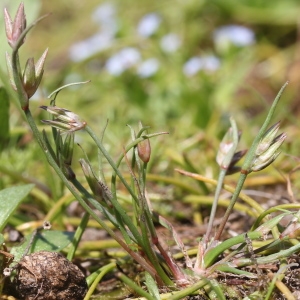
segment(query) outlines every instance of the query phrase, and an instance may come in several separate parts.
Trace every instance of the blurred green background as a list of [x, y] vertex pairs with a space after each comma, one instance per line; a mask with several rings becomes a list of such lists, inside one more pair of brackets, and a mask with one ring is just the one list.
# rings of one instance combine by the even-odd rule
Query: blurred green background
[[[284, 146], [284, 152], [278, 161], [280, 168], [289, 170], [297, 164], [298, 159], [287, 155], [299, 156], [299, 82], [300, 76], [299, 27], [300, 5], [298, 0], [275, 1], [249, 0], [234, 1], [230, 0], [144, 0], [86, 1], [72, 0], [48, 1], [26, 0], [25, 9], [29, 23], [38, 16], [51, 12], [49, 16], [34, 28], [21, 49], [21, 60], [24, 65], [27, 58], [33, 56], [36, 61], [48, 46], [49, 50], [41, 87], [31, 101], [31, 110], [38, 120], [46, 116], [37, 106], [50, 104], [47, 97], [52, 91], [65, 84], [72, 82], [91, 80], [88, 84], [66, 89], [59, 94], [56, 102], [58, 106], [70, 109], [81, 116], [100, 134], [109, 118], [105, 141], [109, 150], [116, 156], [130, 139], [130, 133], [126, 123], [136, 127], [139, 120], [151, 127], [151, 132], [168, 131], [169, 135], [153, 139], [152, 166], [156, 172], [173, 172], [174, 166], [183, 164], [183, 154], [187, 155], [198, 171], [211, 177], [216, 175], [218, 169], [214, 161], [220, 139], [229, 126], [229, 116], [234, 116], [243, 133], [242, 148], [248, 148], [253, 138], [257, 133], [271, 103], [282, 85], [288, 80], [290, 83], [283, 96], [273, 122], [282, 119], [282, 129], [288, 133], [288, 139]], [[37, 158], [38, 149], [31, 139], [20, 112], [11, 101], [10, 114], [11, 139], [6, 151], [1, 153], [5, 168], [36, 178], [42, 177], [44, 164], [39, 165]], [[6, 84], [4, 53], [6, 49], [3, 20], [1, 24], [1, 78]], [[86, 146], [88, 154], [96, 158], [95, 148], [83, 133], [77, 133], [77, 139]], [[1, 2], [14, 17], [19, 1], [10, 0]], [[12, 183], [11, 177], [2, 176], [2, 186]], [[16, 96], [9, 90], [11, 100]]]

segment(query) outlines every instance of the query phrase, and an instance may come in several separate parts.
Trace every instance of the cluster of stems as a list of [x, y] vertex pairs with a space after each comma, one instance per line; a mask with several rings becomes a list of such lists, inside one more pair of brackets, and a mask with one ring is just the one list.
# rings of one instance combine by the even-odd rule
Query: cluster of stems
[[[151, 150], [149, 139], [163, 133], [146, 134], [147, 127], [141, 125], [137, 135], [132, 128], [132, 142], [124, 150], [117, 162], [115, 162], [104, 147], [102, 142], [103, 136], [99, 138], [89, 126], [76, 114], [67, 109], [56, 107], [54, 98], [51, 105], [40, 107], [52, 115], [51, 120], [41, 120], [52, 127], [54, 144], [48, 137], [45, 131], [40, 132], [30, 110], [30, 98], [36, 91], [41, 81], [44, 70], [45, 59], [48, 51], [46, 51], [35, 65], [32, 57], [27, 60], [24, 72], [21, 72], [21, 65], [19, 57], [20, 47], [24, 44], [27, 33], [40, 19], [27, 27], [23, 2], [19, 7], [14, 21], [5, 8], [5, 19], [7, 40], [12, 49], [11, 55], [6, 54], [8, 71], [12, 88], [17, 92], [21, 107], [34, 136], [52, 168], [60, 179], [86, 211], [78, 230], [81, 234], [87, 224], [87, 219], [91, 216], [123, 247], [133, 259], [137, 262], [161, 285], [174, 286], [174, 281], [182, 283], [186, 281], [185, 275], [161, 245], [159, 241], [153, 221], [153, 216], [146, 195], [145, 188], [147, 164], [150, 158]], [[110, 189], [103, 178], [98, 178], [87, 159], [82, 159], [80, 163], [90, 188], [89, 192], [77, 179], [72, 166], [72, 160], [75, 131], [84, 130], [91, 137], [102, 156], [111, 166], [113, 172]], [[118, 200], [116, 188], [116, 182], [117, 176], [132, 197], [134, 215], [130, 217]], [[124, 157], [127, 161], [127, 152], [133, 148], [132, 165], [127, 164], [133, 181], [129, 184], [119, 170], [119, 166]], [[119, 230], [120, 234], [111, 229], [103, 219], [94, 211], [97, 210]], [[78, 243], [78, 233], [74, 245], [67, 258], [71, 259]]]

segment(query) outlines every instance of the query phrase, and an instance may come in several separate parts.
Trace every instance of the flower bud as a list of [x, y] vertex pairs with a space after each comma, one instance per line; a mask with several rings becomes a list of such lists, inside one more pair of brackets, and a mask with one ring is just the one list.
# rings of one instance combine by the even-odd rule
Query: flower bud
[[62, 155], [64, 164], [69, 165], [69, 167], [72, 163], [73, 154], [74, 144], [74, 134], [73, 132], [67, 134], [63, 143], [62, 151]]
[[[6, 8], [4, 10], [5, 27], [8, 44], [13, 48], [23, 32], [25, 30], [26, 26], [26, 17], [24, 9], [24, 6], [23, 1], [19, 6], [14, 20], [13, 22]], [[22, 41], [22, 45], [24, 43], [25, 39]]]
[[284, 133], [282, 133], [273, 140], [265, 152], [261, 153], [261, 154], [256, 156], [252, 162], [251, 171], [259, 171], [265, 168], [271, 164], [277, 158], [280, 153], [278, 150], [286, 138], [288, 136]]
[[41, 81], [43, 75], [44, 69], [44, 65], [45, 61], [48, 51], [48, 49], [46, 49], [41, 57], [36, 64], [34, 64], [34, 60], [33, 58], [29, 58], [26, 63], [22, 81], [23, 81], [23, 86], [26, 93], [27, 93], [28, 99], [32, 97], [36, 91]]
[[137, 144], [138, 154], [139, 158], [145, 163], [148, 163], [150, 159], [151, 153], [151, 147], [149, 138], [144, 140]]
[[42, 106], [39, 108], [41, 108], [52, 114], [56, 117], [54, 120], [40, 120], [44, 123], [63, 131], [68, 132], [74, 132], [83, 129], [87, 124], [85, 121], [81, 120], [79, 116], [76, 114], [66, 109], [57, 107], [58, 106]]
[[265, 133], [258, 145], [258, 146], [255, 152], [256, 155], [260, 155], [267, 150], [272, 143], [279, 129], [280, 123], [280, 121], [279, 121], [268, 129]]
[[[44, 65], [46, 57], [48, 52], [48, 47], [44, 52], [41, 57], [36, 64], [34, 64], [34, 60], [33, 58], [29, 58], [26, 63], [23, 75], [18, 74], [21, 78], [23, 86], [29, 100], [32, 96], [33, 96], [39, 86], [40, 83], [43, 75], [44, 69]], [[12, 66], [10, 54], [6, 53], [6, 62], [10, 81], [11, 85], [14, 90], [17, 90], [14, 79]]]
[[111, 198], [113, 197], [107, 185], [106, 185], [102, 182], [96, 179], [93, 172], [91, 167], [84, 159], [80, 159], [79, 162], [80, 163], [86, 179], [90, 188], [95, 196], [96, 200], [101, 201], [105, 200], [104, 201], [109, 205], [110, 205]]
[[233, 146], [233, 131], [231, 127], [227, 130], [227, 131], [222, 140], [219, 146], [219, 150], [217, 154], [216, 160], [219, 165], [219, 166], [223, 166], [223, 163], [226, 156], [229, 152], [230, 150]]

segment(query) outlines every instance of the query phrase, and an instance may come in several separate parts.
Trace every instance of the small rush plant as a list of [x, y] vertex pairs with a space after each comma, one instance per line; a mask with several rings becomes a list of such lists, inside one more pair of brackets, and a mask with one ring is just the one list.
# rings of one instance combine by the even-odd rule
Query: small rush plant
[[[21, 3], [13, 20], [5, 8], [4, 12], [7, 41], [13, 50], [6, 54], [6, 59], [10, 84], [16, 92], [22, 109], [36, 141], [42, 150], [49, 164], [66, 187], [80, 204], [85, 211], [68, 251], [67, 258], [71, 261], [91, 216], [128, 254], [143, 269], [142, 275], [143, 287], [119, 270], [115, 275], [143, 299], [155, 300], [162, 299], [176, 300], [193, 295], [201, 295], [202, 299], [236, 299], [236, 295], [227, 287], [225, 282], [218, 281], [218, 273], [256, 282], [256, 288], [244, 295], [244, 299], [271, 299], [274, 288], [278, 288], [286, 295], [291, 296], [291, 292], [280, 281], [287, 269], [295, 265], [287, 263], [287, 258], [300, 250], [300, 244], [294, 237], [298, 227], [300, 215], [298, 211], [286, 210], [279, 206], [265, 211], [250, 198], [240, 194], [248, 174], [262, 170], [271, 164], [280, 153], [279, 149], [286, 138], [285, 132], [278, 135], [280, 121], [270, 126], [271, 120], [278, 102], [287, 83], [282, 87], [272, 105], [263, 124], [248, 151], [237, 151], [240, 134], [234, 119], [230, 119], [231, 125], [220, 144], [216, 160], [220, 168], [219, 176], [217, 181], [177, 168], [179, 173], [217, 186], [206, 233], [201, 237], [195, 258], [191, 256], [170, 222], [153, 211], [146, 193], [147, 179], [147, 165], [151, 157], [150, 139], [167, 132], [148, 133], [148, 127], [140, 123], [137, 131], [130, 127], [131, 135], [131, 142], [121, 150], [120, 157], [115, 161], [104, 146], [105, 127], [99, 137], [93, 130], [78, 114], [67, 109], [57, 106], [57, 95], [70, 84], [57, 89], [48, 97], [52, 100], [49, 105], [39, 107], [49, 113], [50, 118], [41, 122], [52, 127], [51, 136], [45, 130], [41, 131], [30, 110], [30, 99], [37, 90], [42, 79], [48, 48], [36, 63], [32, 57], [26, 61], [24, 71], [18, 53], [25, 43], [27, 34], [43, 17], [27, 27], [23, 3]], [[248, 232], [225, 240], [221, 239], [226, 223], [239, 196], [253, 208], [256, 221]], [[80, 162], [87, 184], [79, 181], [72, 166], [73, 151], [75, 147], [74, 136], [78, 130], [85, 131], [91, 138], [100, 155], [99, 166], [100, 172], [94, 170], [85, 152]], [[170, 231], [184, 258], [184, 267], [163, 247], [155, 226], [157, 222]], [[84, 299], [90, 299], [97, 285], [106, 273], [116, 269], [117, 260], [93, 272], [87, 279], [89, 289]], [[214, 235], [213, 227], [221, 189], [226, 189], [232, 193], [231, 201]], [[118, 194], [118, 180], [122, 183], [132, 200], [130, 212], [124, 208]], [[224, 185], [224, 176], [240, 171], [240, 175], [235, 189]], [[278, 272], [267, 280], [260, 266], [273, 263], [278, 264]], [[110, 182], [106, 180], [102, 170], [102, 160], [106, 160], [111, 168], [112, 174]], [[279, 224], [283, 217], [292, 214], [291, 223], [283, 230]], [[130, 181], [121, 173], [120, 166], [122, 161], [126, 162], [130, 175]], [[259, 240], [264, 242], [262, 247], [253, 247], [253, 242]], [[245, 160], [241, 168], [235, 165], [243, 156]], [[9, 251], [6, 247], [0, 254], [9, 256]], [[276, 216], [271, 216], [271, 212], [277, 212]], [[296, 205], [290, 209], [300, 208]]]

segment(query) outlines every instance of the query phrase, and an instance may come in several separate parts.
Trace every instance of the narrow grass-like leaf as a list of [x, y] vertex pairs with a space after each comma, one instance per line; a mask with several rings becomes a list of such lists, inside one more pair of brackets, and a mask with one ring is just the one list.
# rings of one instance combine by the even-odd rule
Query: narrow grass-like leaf
[[149, 292], [155, 299], [156, 300], [160, 300], [160, 296], [158, 288], [156, 283], [151, 275], [147, 272], [145, 272], [145, 283], [147, 287]]

